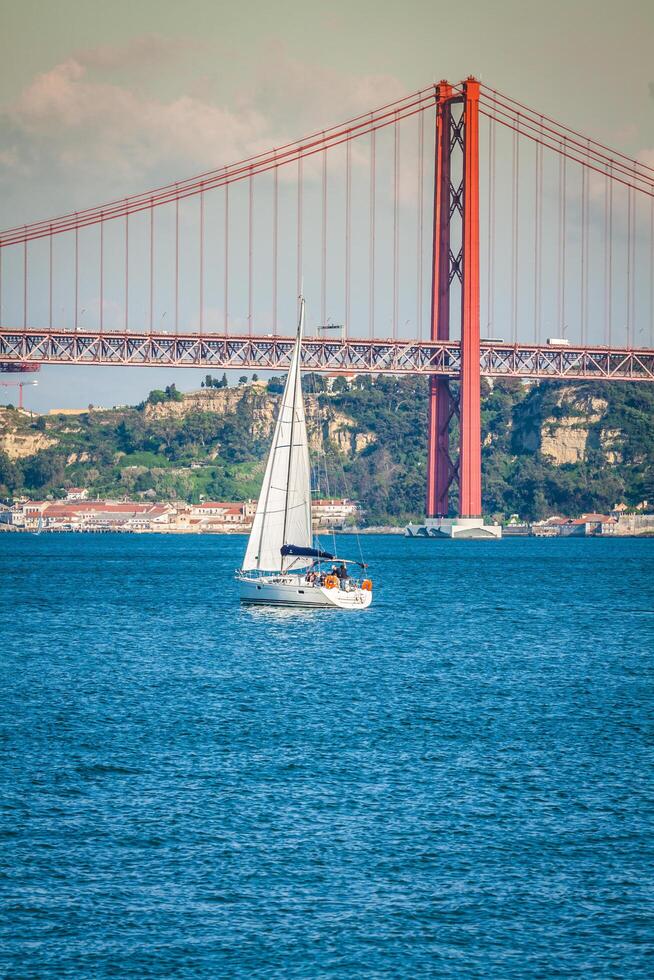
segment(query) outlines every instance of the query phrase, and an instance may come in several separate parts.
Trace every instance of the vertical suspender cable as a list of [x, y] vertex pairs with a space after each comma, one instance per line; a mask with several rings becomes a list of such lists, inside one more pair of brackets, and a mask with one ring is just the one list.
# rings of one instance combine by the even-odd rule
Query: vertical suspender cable
[[607, 341], [608, 346], [611, 346], [612, 340], [612, 319], [613, 297], [613, 189], [613, 183], [612, 164], [609, 162], [609, 202], [608, 225], [608, 273], [607, 277], [608, 289], [608, 318]]
[[126, 334], [128, 330], [129, 296], [129, 212], [126, 211], [125, 218], [125, 323], [124, 325]]
[[346, 144], [346, 184], [345, 188], [346, 196], [345, 235], [345, 307], [344, 336], [349, 335], [350, 317], [351, 295], [350, 267], [351, 265], [351, 194], [352, 186], [351, 163], [351, 142], [349, 139]]
[[151, 199], [150, 205], [149, 250], [150, 267], [149, 300], [149, 322], [150, 334], [153, 330], [154, 308], [154, 207]]
[[74, 325], [76, 330], [78, 329], [79, 287], [79, 229], [76, 224], [75, 231], [75, 293], [74, 316]]
[[100, 286], [99, 290], [100, 298], [100, 308], [99, 312], [100, 326], [100, 332], [103, 333], [104, 323], [104, 220], [101, 213], [100, 228]]
[[603, 224], [604, 242], [604, 329], [603, 336], [604, 344], [608, 346], [609, 326], [609, 177], [607, 168], [604, 183], [604, 220]]
[[565, 139], [564, 137], [559, 158], [559, 240], [557, 286], [558, 310], [558, 328], [561, 336], [565, 336], [565, 263], [566, 241], [566, 191], [567, 173], [565, 153]]
[[[24, 287], [23, 291], [24, 309], [24, 314], [23, 318], [25, 330], [27, 328], [28, 308], [28, 257], [27, 240], [25, 237], [24, 244]], [[77, 234], [77, 228], [76, 230], [76, 236]]]
[[519, 113], [516, 118], [516, 127], [513, 132], [512, 194], [512, 255], [511, 278], [511, 309], [512, 341], [516, 344], [518, 328], [517, 320], [518, 310], [518, 249], [519, 227], [519, 195], [518, 191], [519, 185], [519, 132], [520, 118]]
[[179, 333], [179, 197], [177, 197], [175, 203], [175, 333]]
[[[628, 249], [627, 262], [627, 346], [632, 347], [635, 339], [635, 290], [636, 268], [635, 254], [636, 242], [636, 221], [635, 198], [633, 187], [631, 185], [628, 189], [628, 226], [627, 245]], [[637, 175], [634, 169], [634, 178]]]
[[394, 183], [393, 204], [393, 313], [392, 332], [393, 338], [397, 340], [398, 326], [399, 296], [399, 182], [400, 160], [400, 131], [396, 110], [394, 126], [394, 147], [393, 170]]
[[273, 223], [272, 262], [273, 266], [272, 271], [272, 321], [273, 333], [277, 334], [278, 276], [278, 214], [279, 192], [279, 171], [276, 165], [274, 171], [273, 198]]
[[556, 294], [556, 332], [560, 337], [561, 327], [561, 306], [562, 284], [562, 228], [563, 224], [562, 211], [563, 162], [563, 157], [560, 152], [558, 160], [558, 204], [557, 255]]
[[488, 230], [487, 253], [487, 293], [486, 316], [486, 336], [491, 337], [494, 318], [494, 264], [495, 230], [496, 190], [495, 176], [496, 154], [496, 129], [494, 113], [496, 107], [493, 107], [493, 116], [488, 119]]
[[375, 320], [375, 256], [376, 214], [376, 132], [372, 130], [370, 136], [370, 195], [369, 216], [370, 220], [369, 235], [369, 334], [371, 340], [374, 336]]
[[587, 296], [587, 234], [588, 216], [587, 212], [588, 206], [588, 175], [586, 167], [582, 165], [581, 175], [582, 181], [581, 198], [581, 225], [580, 244], [581, 248], [580, 265], [580, 311], [581, 341], [582, 345], [586, 343], [586, 318]]
[[422, 340], [423, 292], [424, 259], [423, 255], [424, 231], [424, 113], [420, 112], [418, 118], [418, 170], [417, 177], [418, 183], [417, 206], [417, 252], [416, 257], [417, 273], [416, 331], [418, 340]]
[[224, 330], [226, 336], [229, 332], [229, 184], [225, 183], [224, 213]]
[[251, 335], [253, 327], [253, 224], [254, 192], [253, 177], [251, 169], [248, 180], [249, 201], [248, 206], [248, 334]]
[[638, 238], [638, 207], [639, 199], [632, 189], [633, 225], [632, 254], [632, 266], [633, 272], [631, 297], [632, 295], [632, 345], [637, 346], [637, 335], [642, 331], [637, 331], [638, 314], [637, 301], [638, 292], [637, 290], [638, 268], [637, 256]]
[[[322, 156], [322, 205], [321, 228], [321, 323], [326, 324], [326, 286], [327, 264], [327, 155], [323, 144]], [[324, 144], [324, 132], [323, 134], [323, 142]]]
[[626, 341], [627, 347], [631, 346], [630, 342], [632, 325], [631, 318], [631, 294], [632, 268], [631, 264], [632, 252], [631, 244], [633, 232], [632, 217], [632, 189], [630, 186], [627, 191], [627, 224], [626, 247]]
[[[541, 299], [542, 277], [542, 212], [543, 190], [543, 147], [541, 143], [536, 143], [535, 205], [534, 246], [534, 341], [538, 344], [541, 338]], [[543, 122], [541, 117], [541, 131]]]
[[78, 305], [79, 283], [79, 229], [76, 224], [75, 231], [75, 245], [74, 268], [74, 325], [76, 331], [78, 328]]
[[204, 187], [200, 194], [200, 223], [199, 264], [199, 331], [202, 335], [204, 327], [204, 241], [205, 233], [204, 228], [205, 210]]
[[52, 228], [50, 225], [49, 246], [49, 326], [52, 331], [53, 325], [53, 241]]
[[650, 204], [650, 261], [649, 290], [649, 343], [650, 349], [654, 344], [654, 197], [652, 197]]

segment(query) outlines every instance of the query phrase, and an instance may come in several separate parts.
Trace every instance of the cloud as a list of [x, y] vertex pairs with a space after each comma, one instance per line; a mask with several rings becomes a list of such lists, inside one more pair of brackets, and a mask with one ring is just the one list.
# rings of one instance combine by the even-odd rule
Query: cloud
[[329, 127], [406, 94], [406, 88], [397, 77], [386, 74], [374, 74], [358, 75], [300, 60], [291, 54], [285, 42], [273, 41], [266, 45], [260, 59], [260, 67], [254, 79], [248, 98], [272, 118], [278, 119], [282, 116], [293, 121], [297, 128], [295, 135], [313, 132], [322, 127]]
[[219, 166], [263, 148], [268, 127], [262, 115], [251, 108], [235, 112], [184, 94], [168, 102], [140, 95], [125, 87], [94, 79], [86, 66], [73, 58], [32, 79], [8, 114], [16, 130], [51, 156], [56, 164], [68, 168], [90, 168], [97, 171], [136, 179], [163, 166], [174, 174], [181, 166], [183, 173]]
[[[85, 206], [229, 164], [343, 120], [404, 94], [403, 85], [391, 75], [356, 75], [319, 67], [292, 57], [284, 43], [269, 44], [263, 52], [258, 73], [229, 106], [215, 92], [220, 77], [209, 80], [197, 73], [172, 100], [158, 97], [119, 80], [120, 70], [137, 63], [169, 59], [190, 50], [193, 42], [171, 40], [153, 35], [134, 39], [121, 47], [105, 46], [80, 52], [32, 78], [0, 120], [0, 177], [15, 205], [15, 221], [30, 220], [49, 212]], [[367, 166], [366, 146], [359, 151], [353, 146], [352, 162], [355, 167]], [[306, 162], [305, 179], [318, 179], [320, 169], [317, 163]], [[28, 192], [27, 187], [37, 179], [38, 195]], [[29, 202], [26, 209], [18, 204], [21, 197]]]
[[113, 71], [122, 69], [139, 68], [165, 64], [170, 65], [170, 61], [176, 61], [206, 48], [206, 44], [194, 38], [170, 38], [154, 33], [135, 37], [120, 45], [112, 45], [108, 44], [79, 50], [73, 57], [79, 63], [91, 68]]

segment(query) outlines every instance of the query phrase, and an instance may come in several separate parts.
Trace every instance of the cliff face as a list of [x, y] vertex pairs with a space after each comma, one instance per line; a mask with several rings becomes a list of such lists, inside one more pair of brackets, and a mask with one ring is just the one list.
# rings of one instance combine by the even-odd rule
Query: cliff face
[[592, 441], [591, 436], [600, 436], [596, 429], [602, 421], [609, 403], [604, 399], [568, 387], [560, 390], [555, 400], [555, 412], [544, 419], [540, 428], [540, 449], [543, 455], [551, 459], [555, 466], [579, 463], [586, 458], [589, 439], [597, 445], [597, 438]]
[[47, 436], [40, 432], [36, 432], [29, 428], [29, 418], [16, 411], [8, 411], [0, 408], [0, 453], [4, 453], [11, 461], [29, 458], [57, 444], [57, 440]]
[[568, 385], [560, 388], [547, 398], [546, 389], [537, 389], [521, 405], [513, 421], [515, 430], [514, 447], [523, 452], [532, 453], [539, 452], [556, 467], [584, 463], [592, 453], [599, 453], [609, 465], [619, 463], [622, 457], [620, 446], [624, 435], [621, 429], [607, 423], [608, 400], [577, 386]]
[[186, 394], [178, 401], [173, 400], [160, 402], [156, 404], [146, 403], [144, 410], [145, 418], [149, 420], [176, 419], [181, 419], [191, 414], [209, 412], [220, 417], [236, 412], [243, 401], [250, 404], [257, 398], [261, 398], [265, 401], [269, 401], [271, 397], [266, 394], [265, 386], [253, 386], [246, 387], [214, 389], [210, 388], [193, 391]]
[[26, 434], [6, 433], [0, 436], [0, 452], [4, 452], [11, 460], [21, 459], [36, 455], [41, 451], [57, 444], [56, 440], [48, 438], [41, 434]]
[[[247, 417], [253, 439], [267, 440], [271, 438], [277, 414], [280, 396], [276, 394], [270, 394], [262, 382], [236, 388], [202, 389], [185, 394], [181, 400], [160, 402], [154, 405], [146, 403], [144, 411], [145, 417], [148, 421], [179, 420], [198, 413], [208, 413], [221, 419], [236, 414]], [[310, 449], [318, 452], [327, 440], [339, 451], [351, 455], [360, 453], [377, 439], [374, 433], [355, 431], [356, 423], [351, 417], [324, 404], [320, 405], [315, 395], [305, 395], [307, 425]]]

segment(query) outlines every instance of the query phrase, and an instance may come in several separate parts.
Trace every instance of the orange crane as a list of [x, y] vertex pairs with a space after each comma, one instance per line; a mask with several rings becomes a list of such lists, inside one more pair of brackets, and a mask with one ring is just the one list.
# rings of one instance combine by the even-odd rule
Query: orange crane
[[8, 381], [0, 380], [0, 386], [7, 387], [18, 387], [19, 391], [19, 409], [23, 409], [23, 387], [31, 385], [33, 386], [38, 385], [38, 380], [22, 381]]

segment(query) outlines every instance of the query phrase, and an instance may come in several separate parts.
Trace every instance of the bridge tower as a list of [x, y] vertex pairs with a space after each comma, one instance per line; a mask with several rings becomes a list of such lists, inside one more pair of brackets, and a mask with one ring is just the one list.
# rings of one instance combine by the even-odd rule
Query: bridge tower
[[[483, 524], [481, 500], [480, 338], [479, 275], [479, 82], [470, 76], [458, 92], [445, 80], [436, 86], [436, 114], [431, 333], [432, 341], [450, 340], [451, 287], [458, 288], [461, 320], [461, 373], [458, 400], [454, 399], [448, 378], [432, 376], [430, 380], [429, 403], [426, 524], [418, 529], [410, 525], [409, 531], [429, 536], [468, 537], [500, 537], [499, 526]], [[459, 454], [455, 461], [450, 454], [450, 424], [456, 414], [459, 419]], [[449, 491], [455, 481], [459, 489], [459, 517], [449, 519]]]

